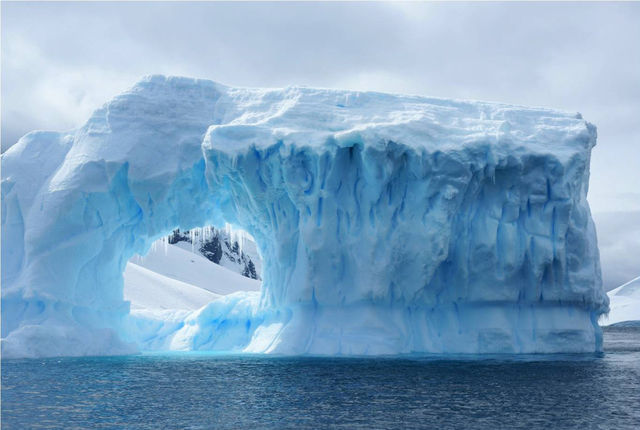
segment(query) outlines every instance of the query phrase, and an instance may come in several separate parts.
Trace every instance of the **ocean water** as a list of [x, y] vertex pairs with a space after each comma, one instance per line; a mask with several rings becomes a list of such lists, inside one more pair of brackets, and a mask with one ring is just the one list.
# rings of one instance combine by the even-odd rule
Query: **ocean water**
[[451, 357], [355, 358], [302, 358], [223, 356], [196, 354], [154, 355], [102, 358], [73, 358], [2, 361], [2, 429], [48, 428], [126, 428], [130, 429], [287, 428], [436, 428], [451, 429], [484, 428], [640, 429], [640, 327], [605, 330], [605, 353], [596, 355]]

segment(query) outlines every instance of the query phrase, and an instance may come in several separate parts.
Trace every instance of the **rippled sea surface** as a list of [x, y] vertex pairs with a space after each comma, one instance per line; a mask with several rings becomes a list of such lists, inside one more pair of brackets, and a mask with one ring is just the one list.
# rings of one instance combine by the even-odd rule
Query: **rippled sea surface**
[[618, 328], [605, 331], [605, 353], [597, 355], [457, 358], [421, 357], [358, 359], [243, 357], [188, 354], [174, 355], [150, 355], [104, 358], [78, 358], [2, 361], [2, 428], [22, 429], [33, 428], [268, 428], [524, 428], [581, 428], [640, 429], [640, 328]]

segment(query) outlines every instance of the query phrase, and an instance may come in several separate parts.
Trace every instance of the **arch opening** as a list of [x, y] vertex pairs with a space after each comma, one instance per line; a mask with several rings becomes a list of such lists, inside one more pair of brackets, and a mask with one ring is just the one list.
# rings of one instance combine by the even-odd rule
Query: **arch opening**
[[[171, 350], [176, 343], [172, 341], [175, 333], [193, 313], [219, 299], [230, 294], [246, 295], [256, 297], [260, 294], [261, 285], [262, 261], [254, 239], [247, 233], [227, 224], [222, 229], [211, 226], [183, 231], [177, 229], [155, 241], [144, 255], [134, 255], [127, 264], [124, 273], [124, 300], [130, 303], [129, 323], [125, 337], [133, 340], [144, 351]], [[196, 345], [190, 345], [188, 349], [195, 349]]]

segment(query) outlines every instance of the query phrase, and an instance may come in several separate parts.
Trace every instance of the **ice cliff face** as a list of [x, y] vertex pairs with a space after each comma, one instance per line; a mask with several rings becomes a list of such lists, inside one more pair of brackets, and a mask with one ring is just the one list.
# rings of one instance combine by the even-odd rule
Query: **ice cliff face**
[[[267, 90], [230, 88], [208, 81], [155, 76], [147, 78], [94, 113], [85, 126], [69, 133], [30, 132], [2, 156], [2, 208], [3, 354], [10, 355], [116, 354], [142, 347], [140, 339], [156, 338], [153, 344], [166, 348], [288, 353], [341, 354], [524, 352], [582, 352], [599, 350], [601, 342], [597, 319], [609, 306], [602, 288], [594, 227], [586, 200], [590, 152], [596, 141], [595, 128], [576, 114], [500, 104], [305, 88]], [[227, 222], [244, 229], [255, 238], [264, 261], [261, 297], [248, 293], [224, 297], [171, 327], [152, 324], [143, 337], [128, 323], [128, 304], [122, 300], [122, 272], [128, 259], [177, 227], [184, 229]]]

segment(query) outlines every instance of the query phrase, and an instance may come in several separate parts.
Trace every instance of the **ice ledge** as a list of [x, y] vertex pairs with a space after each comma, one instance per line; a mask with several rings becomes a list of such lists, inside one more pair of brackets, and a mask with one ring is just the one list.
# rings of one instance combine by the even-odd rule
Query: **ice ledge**
[[267, 354], [332, 356], [337, 355], [448, 354], [517, 354], [550, 353], [592, 353], [602, 351], [602, 338], [596, 321], [598, 312], [556, 304], [523, 304], [501, 303], [455, 304], [426, 308], [392, 307], [364, 304], [345, 306], [315, 307], [311, 305], [301, 305], [284, 309], [259, 311], [250, 303], [257, 298], [253, 293], [247, 293], [247, 299], [224, 300], [210, 305], [186, 317], [183, 325], [159, 315], [134, 314], [131, 319], [137, 328], [129, 332], [137, 339], [143, 350], [195, 350]]

